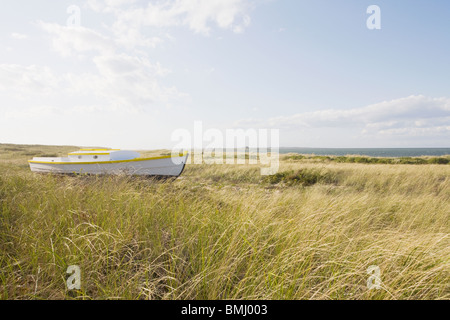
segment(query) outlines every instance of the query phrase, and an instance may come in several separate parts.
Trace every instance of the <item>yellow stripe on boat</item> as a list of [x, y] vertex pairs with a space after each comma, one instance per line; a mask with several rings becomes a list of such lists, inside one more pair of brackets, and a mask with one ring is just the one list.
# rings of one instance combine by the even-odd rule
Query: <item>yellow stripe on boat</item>
[[40, 161], [28, 160], [29, 163], [46, 164], [70, 165], [76, 165], [97, 164], [106, 164], [121, 163], [138, 162], [151, 160], [170, 159], [168, 158], [182, 157], [188, 154], [187, 153], [186, 151], [184, 154], [180, 154], [177, 156], [166, 156], [147, 158], [140, 158], [129, 160], [104, 161], [88, 162], [78, 162], [70, 161], [62, 162]]
[[120, 151], [120, 149], [80, 149], [80, 151]]
[[70, 153], [67, 155], [110, 155], [109, 151], [108, 153], [104, 152], [106, 153]]

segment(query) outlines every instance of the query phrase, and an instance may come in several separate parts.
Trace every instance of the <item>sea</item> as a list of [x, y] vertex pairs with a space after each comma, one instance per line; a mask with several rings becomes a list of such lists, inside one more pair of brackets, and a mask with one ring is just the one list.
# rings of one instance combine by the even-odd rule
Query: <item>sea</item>
[[450, 155], [450, 148], [314, 148], [280, 147], [279, 152], [283, 154], [291, 153], [306, 154], [338, 156], [355, 155], [378, 157], [409, 157], [432, 156], [439, 156]]

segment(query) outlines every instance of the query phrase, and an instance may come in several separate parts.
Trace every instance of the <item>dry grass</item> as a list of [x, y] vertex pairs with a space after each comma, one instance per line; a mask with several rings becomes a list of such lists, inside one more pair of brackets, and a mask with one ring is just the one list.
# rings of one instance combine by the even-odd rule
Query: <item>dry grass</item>
[[[386, 165], [335, 163], [321, 163], [282, 161], [279, 180], [271, 180], [260, 176], [258, 167], [247, 165], [189, 165], [181, 178], [175, 181], [154, 181], [140, 178], [118, 177], [79, 177], [38, 175], [30, 172], [26, 162], [31, 153], [63, 155], [77, 149], [72, 147], [9, 146], [0, 145], [0, 298], [5, 299], [337, 299], [450, 299], [450, 274], [449, 261], [450, 165]], [[69, 265], [80, 265], [82, 272], [82, 290], [74, 294], [66, 292], [66, 270]], [[377, 264], [381, 270], [382, 288], [369, 290], [367, 286], [367, 267]], [[305, 176], [312, 179], [313, 183], [304, 183]]]

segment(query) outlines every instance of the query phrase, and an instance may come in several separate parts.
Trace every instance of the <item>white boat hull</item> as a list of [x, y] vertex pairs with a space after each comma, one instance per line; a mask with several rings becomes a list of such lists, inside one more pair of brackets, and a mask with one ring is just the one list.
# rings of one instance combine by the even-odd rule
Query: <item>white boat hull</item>
[[188, 155], [187, 154], [177, 157], [167, 157], [143, 159], [137, 159], [130, 161], [109, 161], [93, 163], [73, 162], [69, 162], [65, 163], [61, 162], [53, 163], [49, 162], [33, 161], [29, 161], [31, 171], [35, 172], [44, 173], [69, 174], [122, 174], [148, 176], [160, 176], [177, 177], [183, 172], [187, 159]]

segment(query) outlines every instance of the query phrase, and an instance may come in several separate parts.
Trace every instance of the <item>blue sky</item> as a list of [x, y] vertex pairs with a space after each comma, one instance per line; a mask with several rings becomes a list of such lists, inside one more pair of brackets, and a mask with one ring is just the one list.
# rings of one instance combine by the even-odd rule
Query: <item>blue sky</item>
[[[171, 134], [177, 129], [193, 130], [194, 121], [202, 121], [204, 128], [280, 129], [280, 146], [315, 147], [450, 147], [450, 3], [445, 1], [279, 0], [169, 0], [149, 1], [127, 0], [45, 1], [13, 1], [0, 11], [0, 142], [9, 143], [62, 144], [148, 149], [172, 147]], [[365, 24], [370, 15], [366, 11], [371, 4], [381, 8], [381, 30], [369, 30]], [[68, 26], [68, 9], [73, 4], [80, 9], [80, 26]]]

